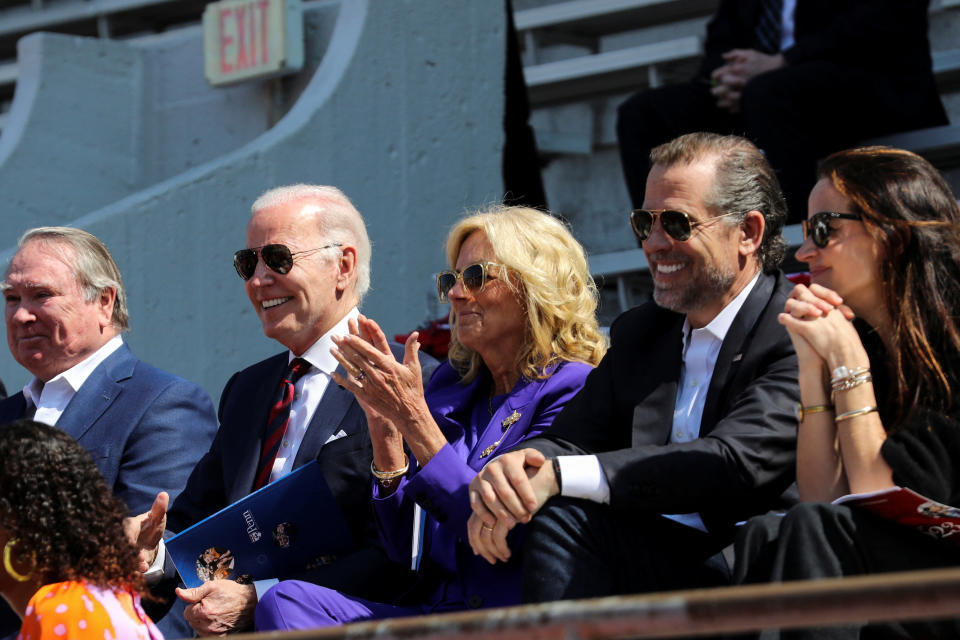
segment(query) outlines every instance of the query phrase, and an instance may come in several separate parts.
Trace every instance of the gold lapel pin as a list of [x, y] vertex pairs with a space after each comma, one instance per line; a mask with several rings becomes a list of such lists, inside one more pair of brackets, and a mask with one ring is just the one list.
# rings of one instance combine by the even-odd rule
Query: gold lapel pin
[[504, 430], [508, 428], [517, 422], [521, 418], [521, 414], [515, 410], [508, 417], [504, 418], [501, 422], [501, 426]]

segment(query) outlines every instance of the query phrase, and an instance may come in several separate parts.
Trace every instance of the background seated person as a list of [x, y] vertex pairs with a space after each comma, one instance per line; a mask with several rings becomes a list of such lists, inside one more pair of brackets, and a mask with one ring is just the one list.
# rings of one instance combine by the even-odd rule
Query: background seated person
[[623, 168], [634, 208], [641, 205], [650, 149], [681, 134], [697, 131], [743, 134], [763, 150], [778, 175], [789, 205], [790, 222], [799, 222], [806, 212], [806, 198], [815, 180], [817, 159], [867, 138], [893, 132], [948, 124], [933, 77], [928, 37], [928, 0], [722, 0], [707, 29], [704, 58], [698, 76], [690, 82], [641, 91], [619, 106], [617, 130]]
[[[802, 501], [783, 517], [774, 514], [750, 520], [737, 540], [737, 581], [760, 582], [832, 577], [960, 565], [960, 552], [955, 543], [934, 538], [851, 505], [828, 504], [844, 494], [871, 492], [898, 486], [910, 488], [933, 500], [960, 506], [960, 268], [960, 209], [944, 180], [926, 160], [904, 150], [870, 147], [838, 152], [826, 159], [810, 197], [804, 242], [796, 256], [809, 264], [813, 284], [796, 286], [780, 318], [795, 346], [799, 361], [802, 410], [797, 453], [797, 482]], [[919, 638], [959, 637], [960, 626], [954, 621], [885, 625], [876, 637]], [[867, 638], [856, 625], [839, 629], [791, 630], [790, 638]]]
[[390, 557], [408, 563], [420, 508], [426, 513], [416, 587], [396, 605], [380, 604], [307, 583], [287, 581], [271, 589], [257, 606], [257, 630], [317, 627], [378, 618], [515, 604], [520, 602], [520, 561], [492, 567], [472, 554], [467, 543], [466, 524], [471, 511], [466, 489], [471, 479], [494, 455], [546, 430], [567, 401], [581, 388], [588, 373], [606, 351], [595, 317], [597, 292], [587, 268], [584, 251], [563, 224], [548, 214], [528, 208], [497, 207], [459, 221], [447, 237], [447, 257], [453, 270], [437, 275], [438, 295], [451, 306], [452, 343], [448, 361], [438, 368], [424, 393], [417, 356], [416, 333], [408, 337], [403, 364], [395, 362], [377, 325], [363, 316], [351, 336], [339, 340], [337, 357], [350, 376], [336, 381], [353, 392], [366, 412], [374, 449], [374, 503], [380, 534]]
[[62, 430], [23, 418], [0, 428], [0, 542], [3, 546], [4, 573], [0, 574], [0, 593], [23, 620], [19, 638], [67, 638], [82, 640], [113, 638], [158, 640], [163, 637], [140, 606], [140, 591], [145, 587], [138, 565], [137, 551], [128, 542], [122, 529], [126, 506], [111, 491], [87, 452]]

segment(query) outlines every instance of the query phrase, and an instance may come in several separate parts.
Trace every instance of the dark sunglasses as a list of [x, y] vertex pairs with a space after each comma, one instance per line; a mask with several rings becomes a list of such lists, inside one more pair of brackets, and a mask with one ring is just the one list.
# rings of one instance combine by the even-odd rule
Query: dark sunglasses
[[451, 270], [441, 272], [436, 275], [437, 292], [440, 301], [444, 303], [450, 302], [448, 294], [459, 279], [465, 288], [475, 294], [480, 293], [483, 289], [487, 280], [496, 278], [489, 273], [489, 267], [502, 267], [498, 264], [493, 262], [485, 261], [469, 265], [461, 271]]
[[815, 214], [806, 219], [801, 222], [803, 237], [805, 239], [810, 236], [814, 245], [822, 249], [828, 245], [832, 230], [830, 226], [830, 220], [836, 219], [861, 220], [861, 216], [857, 214], [843, 213], [823, 211]]
[[688, 214], [675, 210], [660, 210], [636, 209], [630, 212], [630, 222], [634, 233], [641, 242], [649, 238], [656, 220], [658, 216], [664, 232], [673, 239], [682, 242], [688, 241], [696, 227], [710, 223], [714, 220], [737, 213], [732, 212], [713, 217], [701, 222], [691, 220]]
[[340, 247], [341, 243], [332, 243], [315, 249], [293, 252], [286, 246], [281, 244], [270, 244], [257, 248], [248, 248], [237, 251], [234, 255], [234, 265], [238, 274], [244, 281], [252, 277], [256, 269], [259, 255], [268, 268], [279, 274], [287, 274], [293, 266], [295, 256], [319, 251], [333, 247]]

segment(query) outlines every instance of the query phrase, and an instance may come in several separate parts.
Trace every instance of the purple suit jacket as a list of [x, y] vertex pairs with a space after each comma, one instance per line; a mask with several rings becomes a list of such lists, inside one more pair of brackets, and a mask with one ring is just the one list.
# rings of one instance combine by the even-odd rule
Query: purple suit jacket
[[[403, 604], [421, 604], [426, 612], [512, 605], [520, 602], [520, 554], [515, 552], [507, 564], [489, 565], [481, 556], [474, 556], [467, 541], [466, 523], [471, 513], [468, 495], [468, 484], [487, 462], [524, 440], [535, 436], [548, 429], [565, 404], [581, 389], [592, 367], [584, 363], [564, 362], [554, 368], [550, 377], [542, 380], [521, 379], [490, 417], [488, 413], [490, 378], [485, 369], [469, 386], [462, 384], [458, 375], [448, 363], [440, 364], [426, 391], [426, 402], [448, 442], [423, 468], [415, 468], [415, 460], [411, 460], [411, 472], [403, 478], [397, 490], [388, 497], [379, 497], [378, 485], [374, 485], [374, 508], [380, 535], [389, 556], [396, 561], [410, 565], [413, 547], [414, 503], [419, 504], [426, 516], [422, 526], [422, 559], [419, 565], [420, 581], [416, 601]], [[511, 549], [516, 549], [521, 526], [511, 533]], [[500, 443], [485, 457], [480, 456], [502, 436]]]

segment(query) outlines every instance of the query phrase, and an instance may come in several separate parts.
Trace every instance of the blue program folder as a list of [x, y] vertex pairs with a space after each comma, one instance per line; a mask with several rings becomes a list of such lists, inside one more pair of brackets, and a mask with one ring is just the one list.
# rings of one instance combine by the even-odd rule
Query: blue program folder
[[167, 551], [171, 556], [186, 587], [195, 587], [214, 579], [231, 579], [246, 583], [261, 579], [291, 577], [320, 565], [328, 564], [338, 556], [351, 550], [352, 540], [347, 526], [316, 461], [312, 461], [188, 528], [165, 541]]

